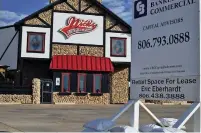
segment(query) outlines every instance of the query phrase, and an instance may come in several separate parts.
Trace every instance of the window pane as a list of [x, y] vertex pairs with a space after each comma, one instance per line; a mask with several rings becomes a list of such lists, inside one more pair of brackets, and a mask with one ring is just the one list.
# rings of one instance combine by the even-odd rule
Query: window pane
[[100, 93], [101, 91], [101, 76], [99, 75], [95, 75], [95, 91], [96, 93]]
[[120, 55], [120, 56], [125, 54], [124, 51], [125, 47], [124, 49], [124, 40], [120, 39], [112, 39], [112, 54], [115, 55]]
[[29, 35], [29, 42], [28, 42], [30, 46], [29, 45], [29, 50], [30, 50], [33, 51], [31, 50], [36, 51], [42, 51], [43, 41], [43, 36], [40, 34], [35, 34], [33, 35]]
[[85, 76], [84, 75], [80, 75], [79, 81], [80, 79], [79, 83], [80, 91], [83, 92], [84, 92], [85, 86]]
[[66, 74], [63, 79], [64, 83], [63, 81], [64, 85], [63, 83], [64, 91], [66, 91], [68, 90], [69, 82], [68, 84], [69, 80], [69, 78]]

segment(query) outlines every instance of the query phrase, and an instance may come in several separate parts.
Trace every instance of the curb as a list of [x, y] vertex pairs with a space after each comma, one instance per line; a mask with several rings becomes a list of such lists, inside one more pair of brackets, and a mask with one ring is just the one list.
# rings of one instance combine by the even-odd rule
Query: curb
[[149, 105], [158, 105], [160, 104], [150, 103], [144, 103], [142, 104]]
[[192, 105], [192, 103], [144, 103], [143, 101], [143, 104], [148, 105]]
[[189, 103], [160, 103], [162, 104], [157, 104], [160, 105], [192, 105]]
[[161, 103], [161, 105], [180, 105], [180, 103]]
[[181, 105], [192, 105], [192, 103], [181, 103]]

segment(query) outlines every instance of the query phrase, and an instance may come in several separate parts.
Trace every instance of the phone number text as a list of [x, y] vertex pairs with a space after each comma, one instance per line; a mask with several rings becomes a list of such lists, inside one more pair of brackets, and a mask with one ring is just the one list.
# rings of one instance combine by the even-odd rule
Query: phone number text
[[186, 32], [184, 33], [172, 34], [168, 36], [155, 37], [151, 39], [143, 40], [138, 41], [138, 43], [137, 48], [141, 50], [141, 49], [145, 49], [159, 47], [178, 44], [189, 42], [191, 38], [190, 37], [190, 32]]
[[152, 98], [155, 99], [153, 98], [158, 99], [174, 99], [181, 100], [185, 99], [185, 95], [183, 94], [169, 94], [157, 93], [153, 93], [151, 94], [139, 94], [139, 98], [143, 98], [144, 99], [148, 98]]

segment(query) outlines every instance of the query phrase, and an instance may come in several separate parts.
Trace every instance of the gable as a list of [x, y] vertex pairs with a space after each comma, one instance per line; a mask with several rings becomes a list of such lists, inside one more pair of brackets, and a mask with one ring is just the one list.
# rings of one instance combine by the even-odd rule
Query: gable
[[131, 27], [127, 24], [121, 19], [117, 16], [107, 9], [105, 7], [95, 0], [49, 0], [53, 3], [48, 6], [32, 15], [22, 20], [22, 24], [29, 25], [36, 25], [49, 26], [49, 28], [52, 24], [52, 17], [53, 11], [56, 12], [76, 13], [82, 14], [101, 15], [105, 16], [105, 30], [108, 31], [113, 31], [126, 32], [131, 33]]

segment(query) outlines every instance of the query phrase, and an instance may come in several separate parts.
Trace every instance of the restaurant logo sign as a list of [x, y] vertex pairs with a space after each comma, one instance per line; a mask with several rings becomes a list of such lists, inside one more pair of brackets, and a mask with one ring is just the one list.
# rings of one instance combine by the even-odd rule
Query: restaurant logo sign
[[91, 32], [95, 30], [98, 26], [94, 21], [89, 19], [90, 20], [85, 20], [71, 16], [73, 17], [69, 17], [66, 21], [66, 26], [60, 29], [59, 28], [59, 32], [63, 34], [66, 39], [68, 39], [72, 36], [78, 34], [90, 33]]

